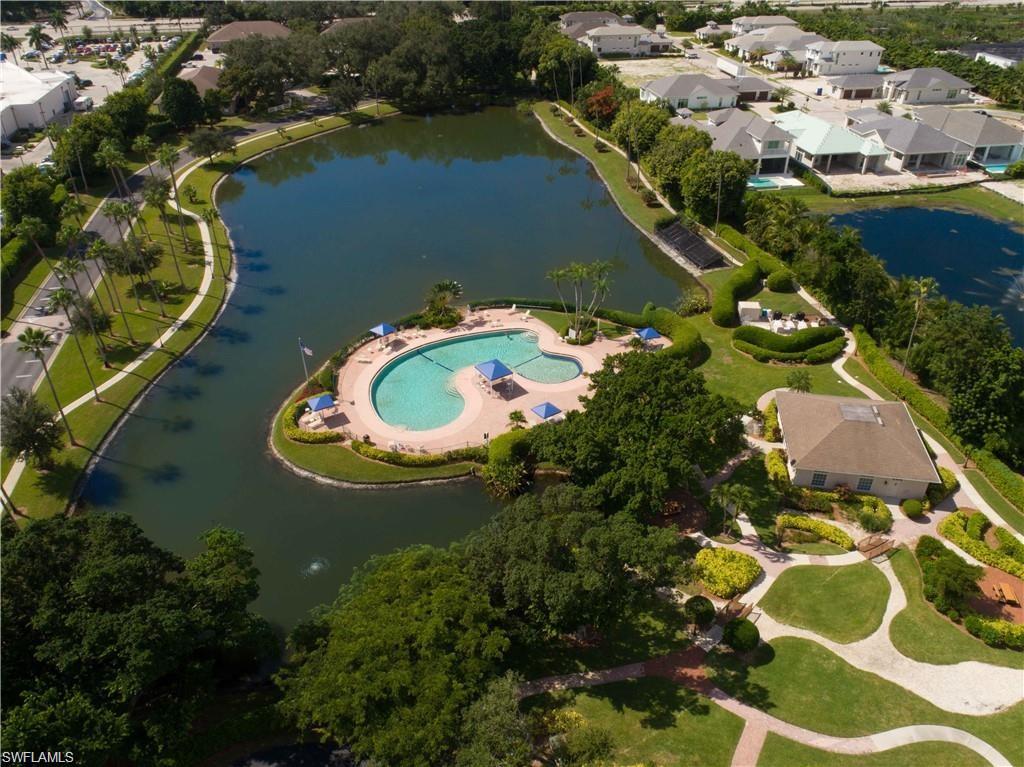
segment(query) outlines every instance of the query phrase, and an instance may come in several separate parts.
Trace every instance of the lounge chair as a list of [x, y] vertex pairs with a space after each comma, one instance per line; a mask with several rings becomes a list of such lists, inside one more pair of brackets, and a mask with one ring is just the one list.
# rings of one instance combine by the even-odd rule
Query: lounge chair
[[531, 310], [527, 309], [525, 312], [521, 317], [523, 320], [527, 321], [531, 319]]

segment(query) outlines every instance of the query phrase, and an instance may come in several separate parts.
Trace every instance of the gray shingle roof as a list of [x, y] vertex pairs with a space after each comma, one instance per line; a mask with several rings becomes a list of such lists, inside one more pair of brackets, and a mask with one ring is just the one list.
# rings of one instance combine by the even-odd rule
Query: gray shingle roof
[[1015, 128], [991, 116], [983, 115], [971, 110], [955, 110], [940, 106], [919, 108], [916, 113], [917, 119], [926, 124], [974, 147], [983, 146], [1014, 145], [1024, 143], [1024, 131]]
[[876, 131], [886, 148], [905, 154], [934, 154], [950, 152], [965, 152], [969, 149], [967, 145], [921, 122], [889, 116], [877, 112], [878, 118], [867, 118], [862, 122], [851, 126], [850, 130], [864, 137]]
[[669, 75], [647, 83], [641, 87], [661, 98], [674, 101], [680, 99], [688, 99], [693, 92], [699, 85], [714, 95], [725, 97], [734, 97], [736, 94], [735, 90], [727, 86], [725, 80], [715, 79], [703, 74]]
[[770, 141], [774, 140], [787, 141], [792, 138], [789, 134], [754, 113], [737, 109], [724, 109], [709, 113], [707, 124], [703, 127], [712, 137], [714, 150], [735, 152], [745, 159], [758, 159], [761, 155], [753, 140]]
[[258, 20], [256, 21], [236, 21], [223, 26], [207, 38], [207, 43], [225, 43], [246, 37], [258, 35], [270, 38], [288, 37], [292, 31], [278, 22], [267, 20]]
[[899, 87], [904, 89], [915, 88], [926, 88], [943, 87], [963, 89], [973, 88], [972, 84], [940, 68], [932, 67], [910, 69], [886, 75], [884, 79], [888, 82], [894, 82]]
[[865, 88], [880, 88], [883, 82], [883, 76], [880, 74], [852, 74], [826, 78], [831, 85], [846, 88], [862, 89]]

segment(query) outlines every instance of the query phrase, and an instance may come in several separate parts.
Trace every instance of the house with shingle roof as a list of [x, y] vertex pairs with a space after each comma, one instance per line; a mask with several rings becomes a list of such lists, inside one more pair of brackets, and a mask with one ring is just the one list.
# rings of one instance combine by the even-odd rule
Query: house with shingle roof
[[849, 128], [855, 133], [875, 141], [891, 152], [885, 164], [894, 170], [915, 172], [931, 170], [947, 170], [964, 166], [971, 150], [968, 145], [924, 123], [884, 114], [874, 109], [867, 108], [848, 113]]
[[771, 118], [777, 127], [793, 136], [791, 154], [794, 159], [811, 170], [824, 174], [840, 169], [853, 170], [862, 174], [882, 169], [889, 153], [881, 144], [859, 135], [844, 127], [832, 124], [822, 119], [794, 109]]
[[709, 113], [706, 123], [696, 122], [688, 123], [707, 131], [712, 136], [712, 150], [734, 152], [744, 159], [756, 162], [755, 177], [765, 173], [786, 173], [788, 169], [792, 136], [753, 112], [737, 109], [724, 109]]
[[215, 53], [220, 53], [228, 43], [237, 40], [257, 36], [268, 38], [281, 38], [288, 37], [292, 31], [287, 27], [277, 22], [268, 20], [258, 20], [256, 21], [236, 21], [225, 25], [209, 35], [206, 41], [208, 48]]
[[877, 99], [881, 97], [883, 78], [882, 74], [851, 74], [847, 75], [827, 78], [829, 86], [829, 94], [832, 98], [857, 100], [866, 99]]
[[1024, 156], [1024, 132], [990, 115], [970, 110], [956, 110], [941, 106], [930, 106], [917, 109], [914, 118], [968, 145], [972, 153], [971, 159], [980, 164], [1012, 163]]
[[668, 103], [672, 109], [688, 108], [693, 111], [733, 107], [737, 104], [738, 96], [737, 91], [727, 85], [728, 81], [717, 79], [701, 74], [688, 74], [663, 77], [643, 84], [640, 89], [640, 100], [647, 103], [663, 101]]
[[797, 26], [797, 22], [785, 16], [779, 15], [760, 15], [756, 16], [743, 16], [734, 18], [730, 21], [733, 35], [739, 35], [746, 34], [761, 29], [765, 29], [770, 27]]
[[964, 102], [969, 100], [969, 92], [973, 88], [972, 84], [939, 68], [932, 67], [905, 70], [887, 75], [883, 79], [883, 98], [898, 104], [938, 104]]
[[905, 403], [780, 391], [776, 395], [780, 428], [787, 456], [787, 468], [794, 484], [828, 491], [842, 484], [854, 491], [894, 499], [924, 498], [929, 484], [940, 482], [936, 468]]
[[884, 48], [869, 40], [848, 40], [832, 41], [822, 40], [806, 45], [805, 69], [814, 76], [821, 76], [855, 74], [867, 74], [876, 72], [880, 63]]
[[806, 32], [794, 26], [773, 26], [753, 31], [727, 40], [723, 44], [727, 51], [736, 55], [745, 61], [760, 60], [773, 71], [782, 68], [782, 63], [788, 53], [797, 63], [804, 62], [806, 55], [806, 47], [814, 42], [827, 41], [823, 36]]

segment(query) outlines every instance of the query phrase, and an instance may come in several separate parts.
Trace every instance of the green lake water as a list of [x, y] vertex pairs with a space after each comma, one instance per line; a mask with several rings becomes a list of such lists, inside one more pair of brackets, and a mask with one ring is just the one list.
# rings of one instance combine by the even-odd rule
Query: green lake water
[[123, 426], [88, 484], [84, 500], [91, 508], [130, 513], [157, 543], [187, 557], [199, 550], [198, 535], [216, 524], [244, 531], [262, 574], [257, 610], [282, 627], [290, 627], [316, 605], [331, 600], [354, 568], [372, 555], [415, 543], [445, 545], [483, 524], [496, 508], [475, 482], [375, 491], [335, 489], [293, 476], [268, 455], [267, 428], [276, 408], [303, 376], [297, 337], [314, 350], [316, 365], [363, 329], [418, 309], [430, 284], [448, 277], [464, 283], [467, 299], [501, 295], [555, 297], [545, 271], [573, 260], [609, 259], [616, 263], [609, 305], [637, 311], [648, 300], [669, 304], [691, 280], [627, 222], [585, 160], [548, 138], [534, 118], [496, 107], [469, 116], [393, 117], [376, 126], [348, 129], [275, 152], [243, 169], [221, 185], [220, 209], [237, 247], [239, 280], [228, 307], [212, 332], [185, 360], [167, 373]]

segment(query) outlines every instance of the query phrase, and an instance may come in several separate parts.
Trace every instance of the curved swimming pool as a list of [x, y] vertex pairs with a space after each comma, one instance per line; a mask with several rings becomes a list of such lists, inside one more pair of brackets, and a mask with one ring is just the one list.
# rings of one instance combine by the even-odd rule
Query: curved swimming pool
[[402, 355], [390, 362], [375, 376], [371, 388], [372, 403], [380, 418], [390, 425], [416, 431], [428, 430], [442, 426], [456, 419], [466, 404], [455, 387], [453, 379], [458, 370], [492, 359], [499, 359], [521, 377], [541, 383], [560, 383], [578, 377], [583, 370], [575, 359], [543, 353], [539, 348], [537, 335], [528, 331], [500, 331], [444, 340], [429, 344]]

